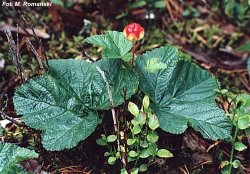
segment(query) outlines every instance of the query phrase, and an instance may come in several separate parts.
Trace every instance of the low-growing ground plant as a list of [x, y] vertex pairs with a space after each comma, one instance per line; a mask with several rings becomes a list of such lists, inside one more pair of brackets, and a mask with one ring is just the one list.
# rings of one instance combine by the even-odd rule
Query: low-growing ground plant
[[[30, 79], [15, 90], [14, 103], [17, 114], [20, 115], [26, 125], [41, 131], [42, 144], [44, 148], [50, 151], [58, 151], [76, 146], [80, 141], [84, 140], [94, 132], [98, 124], [102, 122], [101, 112], [110, 109], [113, 120], [114, 133], [103, 135], [97, 140], [97, 144], [107, 146], [109, 150], [103, 155], [107, 156], [109, 165], [121, 160], [121, 173], [135, 173], [146, 171], [156, 157], [168, 158], [173, 156], [170, 151], [158, 147], [157, 142], [159, 138], [156, 129], [176, 134], [181, 134], [190, 126], [205, 138], [213, 140], [232, 140], [231, 133], [232, 123], [223, 110], [218, 107], [215, 101], [216, 91], [220, 88], [218, 80], [210, 73], [196, 65], [189, 60], [183, 60], [183, 54], [176, 47], [169, 45], [160, 47], [140, 55], [136, 54], [135, 43], [144, 38], [144, 30], [138, 23], [132, 23], [125, 27], [124, 32], [108, 31], [101, 35], [96, 35], [86, 38], [85, 42], [102, 48], [102, 59], [91, 64], [85, 60], [69, 59], [48, 60], [48, 71], [41, 75]], [[128, 101], [141, 97], [145, 97], [136, 104]], [[118, 115], [117, 109], [122, 106], [125, 108], [122, 115]]]
[[235, 173], [237, 169], [241, 169], [242, 167], [240, 159], [236, 157], [236, 153], [234, 152], [241, 152], [247, 149], [247, 147], [242, 141], [245, 137], [249, 136], [250, 120], [250, 116], [249, 111], [250, 105], [249, 100], [250, 102], [250, 97], [248, 94], [244, 93], [240, 94], [241, 95], [236, 95], [224, 89], [220, 91], [221, 95], [222, 95], [226, 98], [232, 106], [229, 109], [229, 116], [232, 121], [233, 125], [232, 135], [233, 135], [231, 142], [231, 148], [230, 157], [229, 159], [222, 162], [221, 165], [222, 170], [220, 171], [224, 174], [228, 174]]
[[132, 102], [128, 102], [128, 108], [129, 112], [134, 116], [130, 121], [126, 122], [123, 126], [123, 130], [118, 133], [120, 133], [119, 140], [122, 144], [120, 147], [120, 151], [114, 150], [112, 149], [116, 149], [109, 145], [109, 143], [113, 143], [117, 139], [117, 135], [102, 135], [100, 139], [97, 140], [97, 144], [104, 146], [108, 146], [109, 151], [105, 152], [104, 155], [108, 157], [108, 163], [112, 165], [116, 162], [116, 160], [120, 159], [124, 160], [124, 165], [120, 172], [123, 174], [129, 173], [127, 171], [127, 163], [135, 162], [132, 166], [131, 173], [145, 172], [150, 165], [153, 164], [156, 157], [167, 158], [173, 157], [172, 153], [166, 149], [158, 149], [157, 144], [159, 137], [157, 134], [156, 129], [160, 126], [157, 117], [152, 112], [149, 107], [150, 102], [149, 101], [149, 97], [145, 96], [143, 99], [143, 104], [140, 110], [136, 104]]

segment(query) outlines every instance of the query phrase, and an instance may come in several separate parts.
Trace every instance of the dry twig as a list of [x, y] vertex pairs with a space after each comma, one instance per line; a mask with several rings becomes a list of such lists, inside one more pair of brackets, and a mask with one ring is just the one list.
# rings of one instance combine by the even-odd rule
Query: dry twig
[[[107, 89], [110, 101], [110, 105], [113, 119], [114, 127], [115, 132], [117, 137], [117, 151], [120, 152], [121, 152], [120, 145], [119, 136], [120, 138], [119, 134], [119, 130], [117, 124], [117, 117], [115, 112], [113, 99], [110, 87], [105, 75], [104, 71], [98, 66], [96, 66], [96, 68], [100, 74], [104, 81]], [[126, 167], [126, 160], [124, 156], [125, 155], [121, 155], [121, 160], [124, 167], [125, 169]]]
[[31, 50], [35, 56], [39, 65], [40, 68], [43, 69], [44, 69], [44, 67], [42, 63], [41, 57], [40, 56], [32, 44], [29, 38], [27, 38], [26, 41], [30, 47], [31, 49]]
[[[42, 50], [42, 53], [45, 59], [47, 67], [49, 67], [48, 63], [48, 59], [43, 45], [41, 39], [39, 39], [36, 33], [35, 33], [33, 25], [30, 18], [26, 13], [22, 13], [21, 11], [18, 11], [22, 18], [25, 22], [28, 27], [31, 28], [33, 34], [37, 43], [38, 43]], [[39, 65], [40, 67], [40, 64]], [[46, 69], [47, 71], [47, 68]]]
[[6, 36], [8, 40], [8, 43], [10, 47], [10, 52], [12, 56], [13, 62], [13, 63], [18, 71], [18, 73], [21, 78], [21, 79], [23, 82], [27, 80], [27, 77], [25, 76], [24, 69], [23, 65], [22, 65], [20, 56], [19, 51], [19, 46], [18, 41], [19, 43], [18, 36], [18, 31], [17, 34], [17, 42], [16, 44], [11, 33], [9, 29], [4, 31]]

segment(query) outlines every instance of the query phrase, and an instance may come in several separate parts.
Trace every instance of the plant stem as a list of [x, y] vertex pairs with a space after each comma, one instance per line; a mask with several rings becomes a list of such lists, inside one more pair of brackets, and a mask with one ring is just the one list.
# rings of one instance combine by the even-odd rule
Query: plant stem
[[[117, 138], [117, 151], [121, 153], [120, 144], [120, 140], [119, 131], [117, 123], [117, 117], [115, 112], [113, 99], [110, 87], [105, 75], [104, 71], [98, 66], [96, 66], [96, 68], [100, 74], [104, 81], [107, 89], [110, 101], [110, 105], [113, 119], [114, 128]], [[126, 166], [126, 161], [121, 154], [121, 160], [124, 166]]]
[[233, 138], [231, 150], [230, 156], [230, 160], [229, 173], [231, 174], [232, 169], [232, 165], [234, 152], [234, 143], [236, 140], [238, 132], [239, 130], [237, 125], [236, 127]]
[[125, 88], [123, 88], [123, 94], [124, 102], [124, 106], [122, 115], [123, 119], [123, 124], [125, 125], [124, 128], [123, 133], [124, 131], [124, 138], [123, 142], [124, 144], [125, 150], [124, 154], [121, 154], [125, 157], [123, 157], [125, 160], [125, 162], [123, 166], [128, 172], [129, 173], [131, 173], [127, 170], [127, 166], [126, 166], [128, 162], [128, 152], [127, 137], [127, 131], [128, 129], [126, 115], [127, 117], [127, 105], [126, 96], [126, 92], [127, 92]]
[[132, 66], [134, 66], [135, 52], [135, 42], [133, 42], [132, 53], [132, 63], [131, 61]]

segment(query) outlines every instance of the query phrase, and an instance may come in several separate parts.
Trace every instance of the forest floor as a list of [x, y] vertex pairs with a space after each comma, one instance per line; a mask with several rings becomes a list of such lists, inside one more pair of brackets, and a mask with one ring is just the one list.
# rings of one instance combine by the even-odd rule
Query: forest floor
[[[241, 12], [235, 13], [229, 11], [223, 1], [204, 0], [200, 1], [191, 0], [186, 2], [166, 0], [164, 6], [158, 6], [148, 0], [146, 4], [131, 3], [127, 1], [117, 0], [106, 1], [102, 0], [64, 4], [65, 6], [54, 5], [50, 7], [26, 7], [21, 8], [1, 7], [0, 20], [0, 108], [9, 116], [17, 120], [21, 119], [15, 113], [12, 99], [15, 89], [23, 83], [13, 63], [4, 31], [9, 27], [14, 37], [18, 32], [20, 52], [26, 75], [29, 78], [43, 73], [31, 49], [30, 45], [26, 43], [28, 37], [38, 52], [42, 56], [43, 48], [31, 31], [32, 26], [38, 37], [42, 42], [48, 59], [66, 58], [86, 59], [88, 54], [96, 61], [100, 56], [100, 51], [97, 47], [93, 48], [83, 42], [84, 38], [93, 35], [103, 33], [107, 30], [115, 30], [122, 31], [127, 24], [133, 22], [141, 23], [145, 30], [145, 38], [135, 46], [138, 54], [154, 48], [169, 44], [177, 46], [184, 52], [190, 55], [191, 59], [200, 66], [208, 70], [219, 79], [222, 89], [226, 88], [236, 93], [243, 91], [250, 93], [250, 85], [247, 67], [247, 59], [250, 53], [237, 51], [238, 47], [250, 40], [250, 6], [247, 11], [238, 4], [237, 9]], [[95, 140], [104, 132], [103, 127], [110, 127], [111, 120], [109, 111], [104, 117], [103, 126], [98, 126], [97, 131], [72, 149], [56, 152], [46, 151], [41, 144], [39, 131], [23, 126], [19, 126], [13, 123], [4, 124], [7, 120], [0, 119], [4, 126], [4, 141], [14, 143], [22, 147], [26, 147], [36, 150], [40, 155], [39, 160], [26, 161], [22, 164], [30, 171], [40, 171], [65, 174], [72, 173], [119, 173], [119, 166], [110, 166], [103, 155], [106, 149], [97, 145]], [[229, 143], [204, 139], [190, 127], [184, 134], [177, 135], [159, 131], [159, 145], [167, 147], [175, 156], [167, 160], [159, 159], [150, 167], [147, 173], [154, 173], [213, 174], [219, 174], [221, 160], [229, 157], [231, 147]], [[244, 168], [237, 173], [250, 173], [250, 154], [249, 149], [243, 153], [236, 154], [242, 159]], [[29, 16], [30, 23], [24, 20], [18, 10], [22, 13]], [[225, 104], [222, 99], [218, 97], [218, 103], [221, 107]]]

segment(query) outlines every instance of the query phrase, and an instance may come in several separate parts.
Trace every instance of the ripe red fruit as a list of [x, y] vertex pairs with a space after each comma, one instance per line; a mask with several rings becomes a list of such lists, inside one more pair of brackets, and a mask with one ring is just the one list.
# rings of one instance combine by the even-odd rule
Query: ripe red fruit
[[132, 23], [128, 25], [124, 28], [123, 32], [125, 36], [128, 40], [135, 41], [141, 40], [144, 36], [144, 28], [140, 25], [137, 23]]

